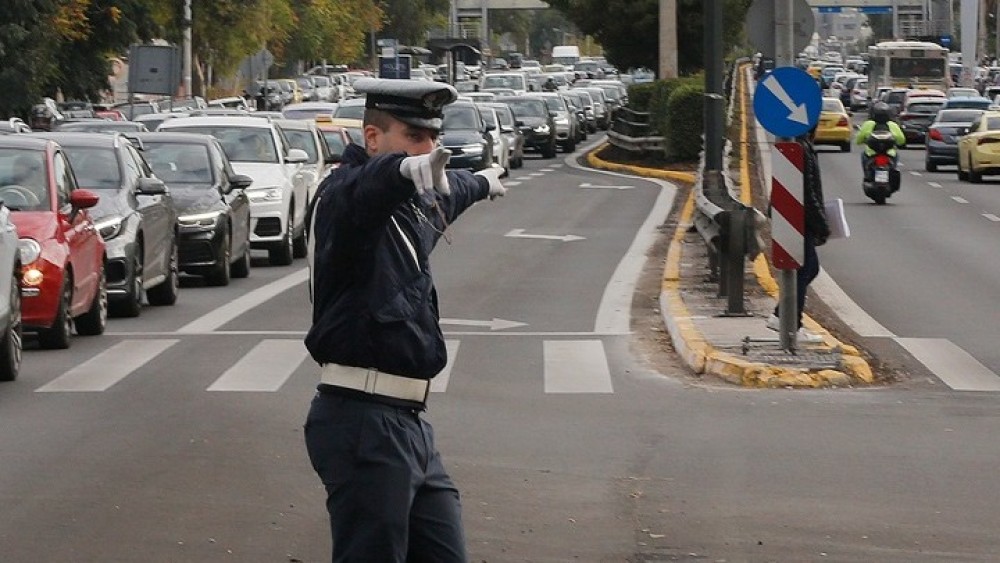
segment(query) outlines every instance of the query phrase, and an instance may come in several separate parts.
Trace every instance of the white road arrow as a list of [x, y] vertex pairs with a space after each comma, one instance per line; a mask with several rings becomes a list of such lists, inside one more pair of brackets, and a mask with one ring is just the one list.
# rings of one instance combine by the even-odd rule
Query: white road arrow
[[764, 80], [763, 84], [790, 112], [789, 119], [805, 125], [809, 124], [806, 105], [804, 103], [796, 105], [779, 81], [771, 74]]
[[540, 239], [549, 240], [557, 240], [565, 242], [569, 242], [579, 240], [584, 240], [585, 237], [574, 235], [552, 235], [530, 234], [526, 234], [524, 229], [514, 229], [504, 235], [505, 237], [518, 238]]
[[488, 327], [491, 331], [496, 330], [502, 330], [527, 326], [527, 324], [520, 322], [494, 318], [488, 321], [461, 319], [443, 318], [438, 321], [442, 324], [453, 325], [477, 327]]
[[627, 185], [595, 185], [588, 183], [583, 183], [579, 185], [580, 188], [591, 189], [615, 189], [620, 190], [633, 189], [635, 186]]

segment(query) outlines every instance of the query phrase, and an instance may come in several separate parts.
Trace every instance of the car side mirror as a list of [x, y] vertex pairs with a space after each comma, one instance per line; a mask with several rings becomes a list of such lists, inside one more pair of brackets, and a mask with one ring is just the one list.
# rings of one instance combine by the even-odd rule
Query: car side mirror
[[342, 155], [338, 154], [330, 154], [325, 158], [324, 162], [327, 164], [338, 164], [342, 162]]
[[521, 127], [525, 125], [524, 121], [522, 120], [515, 120], [515, 125], [519, 127]]
[[157, 178], [145, 178], [140, 178], [137, 187], [137, 194], [140, 195], [152, 196], [157, 195], [164, 195], [168, 193], [167, 188], [163, 181]]
[[496, 130], [497, 128], [496, 126], [491, 124], [487, 124], [485, 127], [485, 131], [487, 131], [487, 132]]
[[514, 133], [516, 130], [512, 127], [506, 126], [504, 126], [499, 129], [503, 133]]
[[229, 177], [230, 192], [233, 189], [246, 189], [252, 184], [253, 180], [250, 176], [240, 174], [236, 174]]
[[304, 163], [308, 161], [308, 154], [304, 150], [300, 149], [290, 149], [286, 157], [286, 163], [294, 163], [292, 164]]
[[70, 195], [69, 202], [74, 210], [87, 209], [96, 206], [99, 201], [99, 195], [92, 191], [85, 189], [75, 189]]

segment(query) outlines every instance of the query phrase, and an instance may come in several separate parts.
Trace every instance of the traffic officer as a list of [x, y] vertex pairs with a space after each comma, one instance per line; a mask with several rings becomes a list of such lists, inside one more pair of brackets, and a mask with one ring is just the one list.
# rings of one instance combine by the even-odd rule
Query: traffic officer
[[323, 181], [314, 202], [311, 217], [313, 323], [304, 341], [312, 357], [322, 366], [320, 383], [305, 424], [305, 440], [311, 462], [326, 488], [335, 562], [466, 562], [466, 554], [458, 490], [445, 470], [435, 445], [432, 428], [420, 415], [425, 409], [431, 379], [445, 367], [448, 356], [439, 322], [438, 300], [430, 269], [429, 254], [451, 223], [475, 202], [504, 195], [497, 168], [475, 173], [445, 169], [450, 152], [438, 145], [443, 106], [458, 98], [454, 87], [437, 82], [366, 78], [355, 81], [354, 90], [366, 96], [363, 147], [353, 143], [344, 150], [342, 164]]

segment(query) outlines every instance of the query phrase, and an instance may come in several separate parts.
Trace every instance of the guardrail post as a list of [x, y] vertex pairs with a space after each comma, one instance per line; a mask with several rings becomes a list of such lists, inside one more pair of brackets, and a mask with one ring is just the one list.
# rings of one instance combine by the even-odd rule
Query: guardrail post
[[744, 304], [744, 286], [745, 258], [747, 246], [748, 224], [750, 220], [749, 214], [752, 210], [744, 206], [727, 213], [728, 219], [728, 249], [726, 293], [727, 297], [727, 309], [724, 316], [747, 316]]

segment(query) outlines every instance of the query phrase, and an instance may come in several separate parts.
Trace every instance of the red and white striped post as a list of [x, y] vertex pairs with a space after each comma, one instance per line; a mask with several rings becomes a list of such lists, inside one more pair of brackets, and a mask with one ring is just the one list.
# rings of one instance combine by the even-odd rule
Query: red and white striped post
[[772, 152], [772, 169], [773, 173], [771, 194], [772, 222], [772, 260], [775, 267], [780, 270], [779, 288], [780, 344], [784, 350], [794, 351], [797, 331], [796, 270], [802, 266], [805, 260], [804, 235], [805, 225], [803, 199], [804, 181], [804, 149], [797, 141], [775, 142], [776, 151]]

